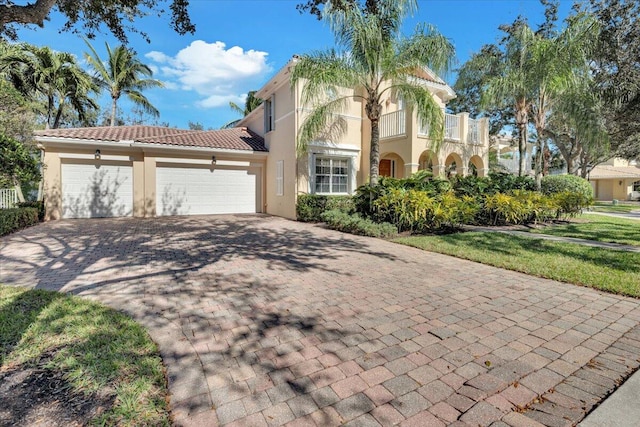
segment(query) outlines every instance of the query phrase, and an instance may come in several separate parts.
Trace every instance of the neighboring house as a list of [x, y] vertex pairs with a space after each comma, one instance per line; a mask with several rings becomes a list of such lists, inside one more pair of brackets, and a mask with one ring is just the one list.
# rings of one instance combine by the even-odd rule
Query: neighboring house
[[[330, 194], [351, 194], [368, 180], [370, 125], [361, 102], [352, 100], [347, 112], [335, 118], [346, 124], [346, 132], [337, 140], [328, 136], [309, 145], [307, 152], [299, 154], [296, 149], [297, 132], [309, 109], [300, 102], [301, 86], [291, 88], [289, 74], [296, 61], [295, 57], [255, 94], [265, 102], [239, 122], [236, 128], [211, 131], [193, 131], [145, 126], [102, 128], [59, 129], [38, 131], [35, 136], [44, 151], [45, 198], [48, 218], [176, 215], [262, 212], [294, 219], [297, 195], [303, 193]], [[418, 123], [415, 115], [401, 100], [387, 97], [380, 125], [380, 175], [405, 177], [421, 169], [429, 169], [439, 175], [466, 174], [485, 175], [488, 171], [488, 124], [486, 119], [474, 120], [467, 114], [445, 115], [445, 139], [436, 153], [428, 136], [428, 129]], [[418, 80], [430, 89], [443, 109], [455, 95], [452, 89], [430, 71], [424, 71]], [[342, 89], [341, 94], [353, 94], [359, 89]]]
[[615, 158], [596, 166], [589, 172], [588, 178], [594, 189], [595, 198], [598, 200], [640, 200], [640, 165], [635, 161], [630, 161], [618, 158]]
[[[519, 150], [517, 143], [512, 136], [502, 134], [495, 137], [495, 141], [490, 145], [490, 151], [495, 151], [498, 163], [504, 170], [506, 172], [517, 175], [519, 172]], [[532, 152], [534, 143], [527, 143], [526, 155], [526, 166], [525, 175], [533, 175], [534, 173], [532, 166]]]

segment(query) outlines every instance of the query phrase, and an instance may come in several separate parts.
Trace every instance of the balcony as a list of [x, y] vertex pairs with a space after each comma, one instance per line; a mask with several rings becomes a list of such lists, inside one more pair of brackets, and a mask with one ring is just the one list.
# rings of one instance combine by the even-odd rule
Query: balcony
[[383, 114], [380, 118], [380, 138], [389, 138], [399, 136], [404, 136], [406, 133], [406, 110], [399, 110], [391, 113]]
[[[444, 119], [444, 139], [449, 142], [476, 145], [487, 145], [489, 136], [485, 134], [486, 125], [483, 119], [478, 120], [469, 118], [467, 113], [455, 115], [446, 113]], [[407, 114], [407, 110], [400, 110], [382, 115], [380, 119], [380, 139], [401, 138], [410, 136], [413, 125], [416, 121], [415, 116]], [[418, 123], [416, 135], [425, 139], [429, 134], [429, 126]], [[408, 123], [407, 116], [413, 119]]]

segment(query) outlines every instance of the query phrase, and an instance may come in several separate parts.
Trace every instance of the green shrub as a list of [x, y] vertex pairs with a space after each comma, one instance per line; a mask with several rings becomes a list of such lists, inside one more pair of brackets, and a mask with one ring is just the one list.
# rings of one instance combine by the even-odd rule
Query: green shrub
[[557, 208], [557, 213], [556, 217], [574, 217], [584, 209], [593, 203], [593, 197], [589, 195], [585, 195], [584, 193], [576, 192], [564, 191], [553, 194], [550, 196], [553, 200]]
[[464, 223], [471, 221], [477, 212], [477, 205], [472, 197], [458, 198], [451, 191], [437, 196], [432, 196], [425, 191], [399, 188], [390, 190], [374, 202], [375, 213], [373, 217], [376, 221], [385, 221], [396, 225], [400, 231], [423, 232], [455, 228]]
[[299, 194], [297, 201], [296, 210], [297, 220], [304, 222], [322, 222], [321, 214], [326, 211], [336, 209], [348, 213], [354, 212], [354, 204], [352, 196], [334, 196], [310, 194]]
[[529, 176], [517, 176], [509, 173], [499, 172], [489, 172], [489, 178], [491, 182], [492, 193], [500, 192], [505, 193], [515, 190], [519, 190], [534, 191], [536, 188], [534, 179]]
[[572, 192], [581, 194], [588, 198], [593, 198], [593, 190], [591, 184], [586, 179], [573, 175], [549, 175], [542, 178], [541, 185], [541, 189], [542, 193], [549, 195], [564, 192]]
[[39, 221], [43, 221], [45, 216], [45, 208], [44, 201], [27, 201], [23, 202], [19, 202], [16, 207], [26, 207], [37, 208], [38, 210], [38, 217]]
[[447, 192], [451, 190], [451, 183], [446, 179], [439, 177], [433, 177], [430, 171], [425, 170], [414, 173], [411, 177], [402, 179], [386, 177], [380, 177], [378, 185], [374, 187], [368, 184], [361, 186], [357, 189], [354, 198], [354, 203], [355, 211], [368, 218], [374, 218], [376, 209], [374, 205], [375, 201], [386, 194], [390, 191], [396, 189], [422, 191], [433, 197]]
[[333, 209], [320, 214], [322, 219], [330, 228], [340, 231], [358, 235], [382, 238], [389, 238], [397, 235], [397, 229], [394, 225], [387, 223], [377, 223], [367, 218], [363, 218], [356, 214], [348, 214], [341, 210]]
[[0, 237], [18, 230], [38, 223], [38, 209], [30, 207], [20, 208], [0, 209]]

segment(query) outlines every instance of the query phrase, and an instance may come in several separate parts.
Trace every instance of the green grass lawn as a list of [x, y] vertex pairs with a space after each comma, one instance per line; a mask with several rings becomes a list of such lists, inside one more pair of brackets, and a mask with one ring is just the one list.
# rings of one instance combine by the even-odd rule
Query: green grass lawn
[[614, 205], [610, 202], [596, 202], [590, 209], [595, 212], [612, 213], [626, 213], [630, 212], [634, 210], [640, 210], [640, 205], [636, 204], [620, 204]]
[[486, 232], [469, 232], [438, 236], [414, 236], [395, 239], [392, 241], [426, 250], [446, 254], [532, 275], [591, 287], [618, 294], [630, 295], [636, 297], [640, 296], [640, 253], [625, 252], [582, 246], [575, 244], [550, 242], [540, 239]]
[[587, 214], [583, 214], [577, 217], [578, 222], [573, 222], [569, 224], [548, 226], [538, 229], [532, 229], [526, 230], [532, 233], [537, 233], [558, 236], [572, 237], [591, 240], [640, 246], [640, 221], [636, 220], [607, 216]]
[[63, 374], [72, 394], [90, 395], [96, 393], [102, 396], [106, 394], [113, 398], [113, 404], [90, 422], [95, 425], [170, 425], [166, 386], [162, 362], [156, 346], [142, 327], [128, 317], [105, 306], [61, 293], [10, 287], [0, 285], [0, 370], [35, 367], [49, 369]]

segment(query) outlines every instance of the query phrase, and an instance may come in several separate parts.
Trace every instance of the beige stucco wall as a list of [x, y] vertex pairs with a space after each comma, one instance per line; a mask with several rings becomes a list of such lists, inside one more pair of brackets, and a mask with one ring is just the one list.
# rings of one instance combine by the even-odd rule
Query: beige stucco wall
[[591, 182], [593, 187], [596, 200], [609, 201], [614, 199], [621, 200], [628, 200], [633, 188], [634, 179], [612, 178], [614, 179], [592, 179]]
[[[132, 166], [133, 178], [133, 215], [137, 217], [152, 217], [156, 215], [156, 169], [158, 161], [170, 165], [174, 163], [174, 159], [178, 159], [179, 164], [196, 164], [211, 160], [212, 152], [207, 151], [150, 149], [146, 151], [137, 147], [129, 147], [125, 149], [106, 147], [97, 143], [90, 148], [61, 144], [47, 144], [44, 148], [44, 195], [46, 207], [46, 219], [59, 219], [62, 214], [62, 177], [61, 172], [63, 163], [89, 163], [96, 162], [93, 158], [96, 148], [100, 149], [102, 158], [98, 161], [102, 164], [127, 164]], [[264, 179], [265, 161], [264, 156], [248, 153], [225, 153], [215, 152], [216, 157], [220, 164], [229, 161], [241, 161], [248, 165], [247, 169], [256, 176], [256, 183], [258, 190], [256, 196], [257, 212], [264, 212]], [[117, 160], [110, 160], [109, 157], [117, 157]], [[77, 155], [83, 158], [72, 158]]]

